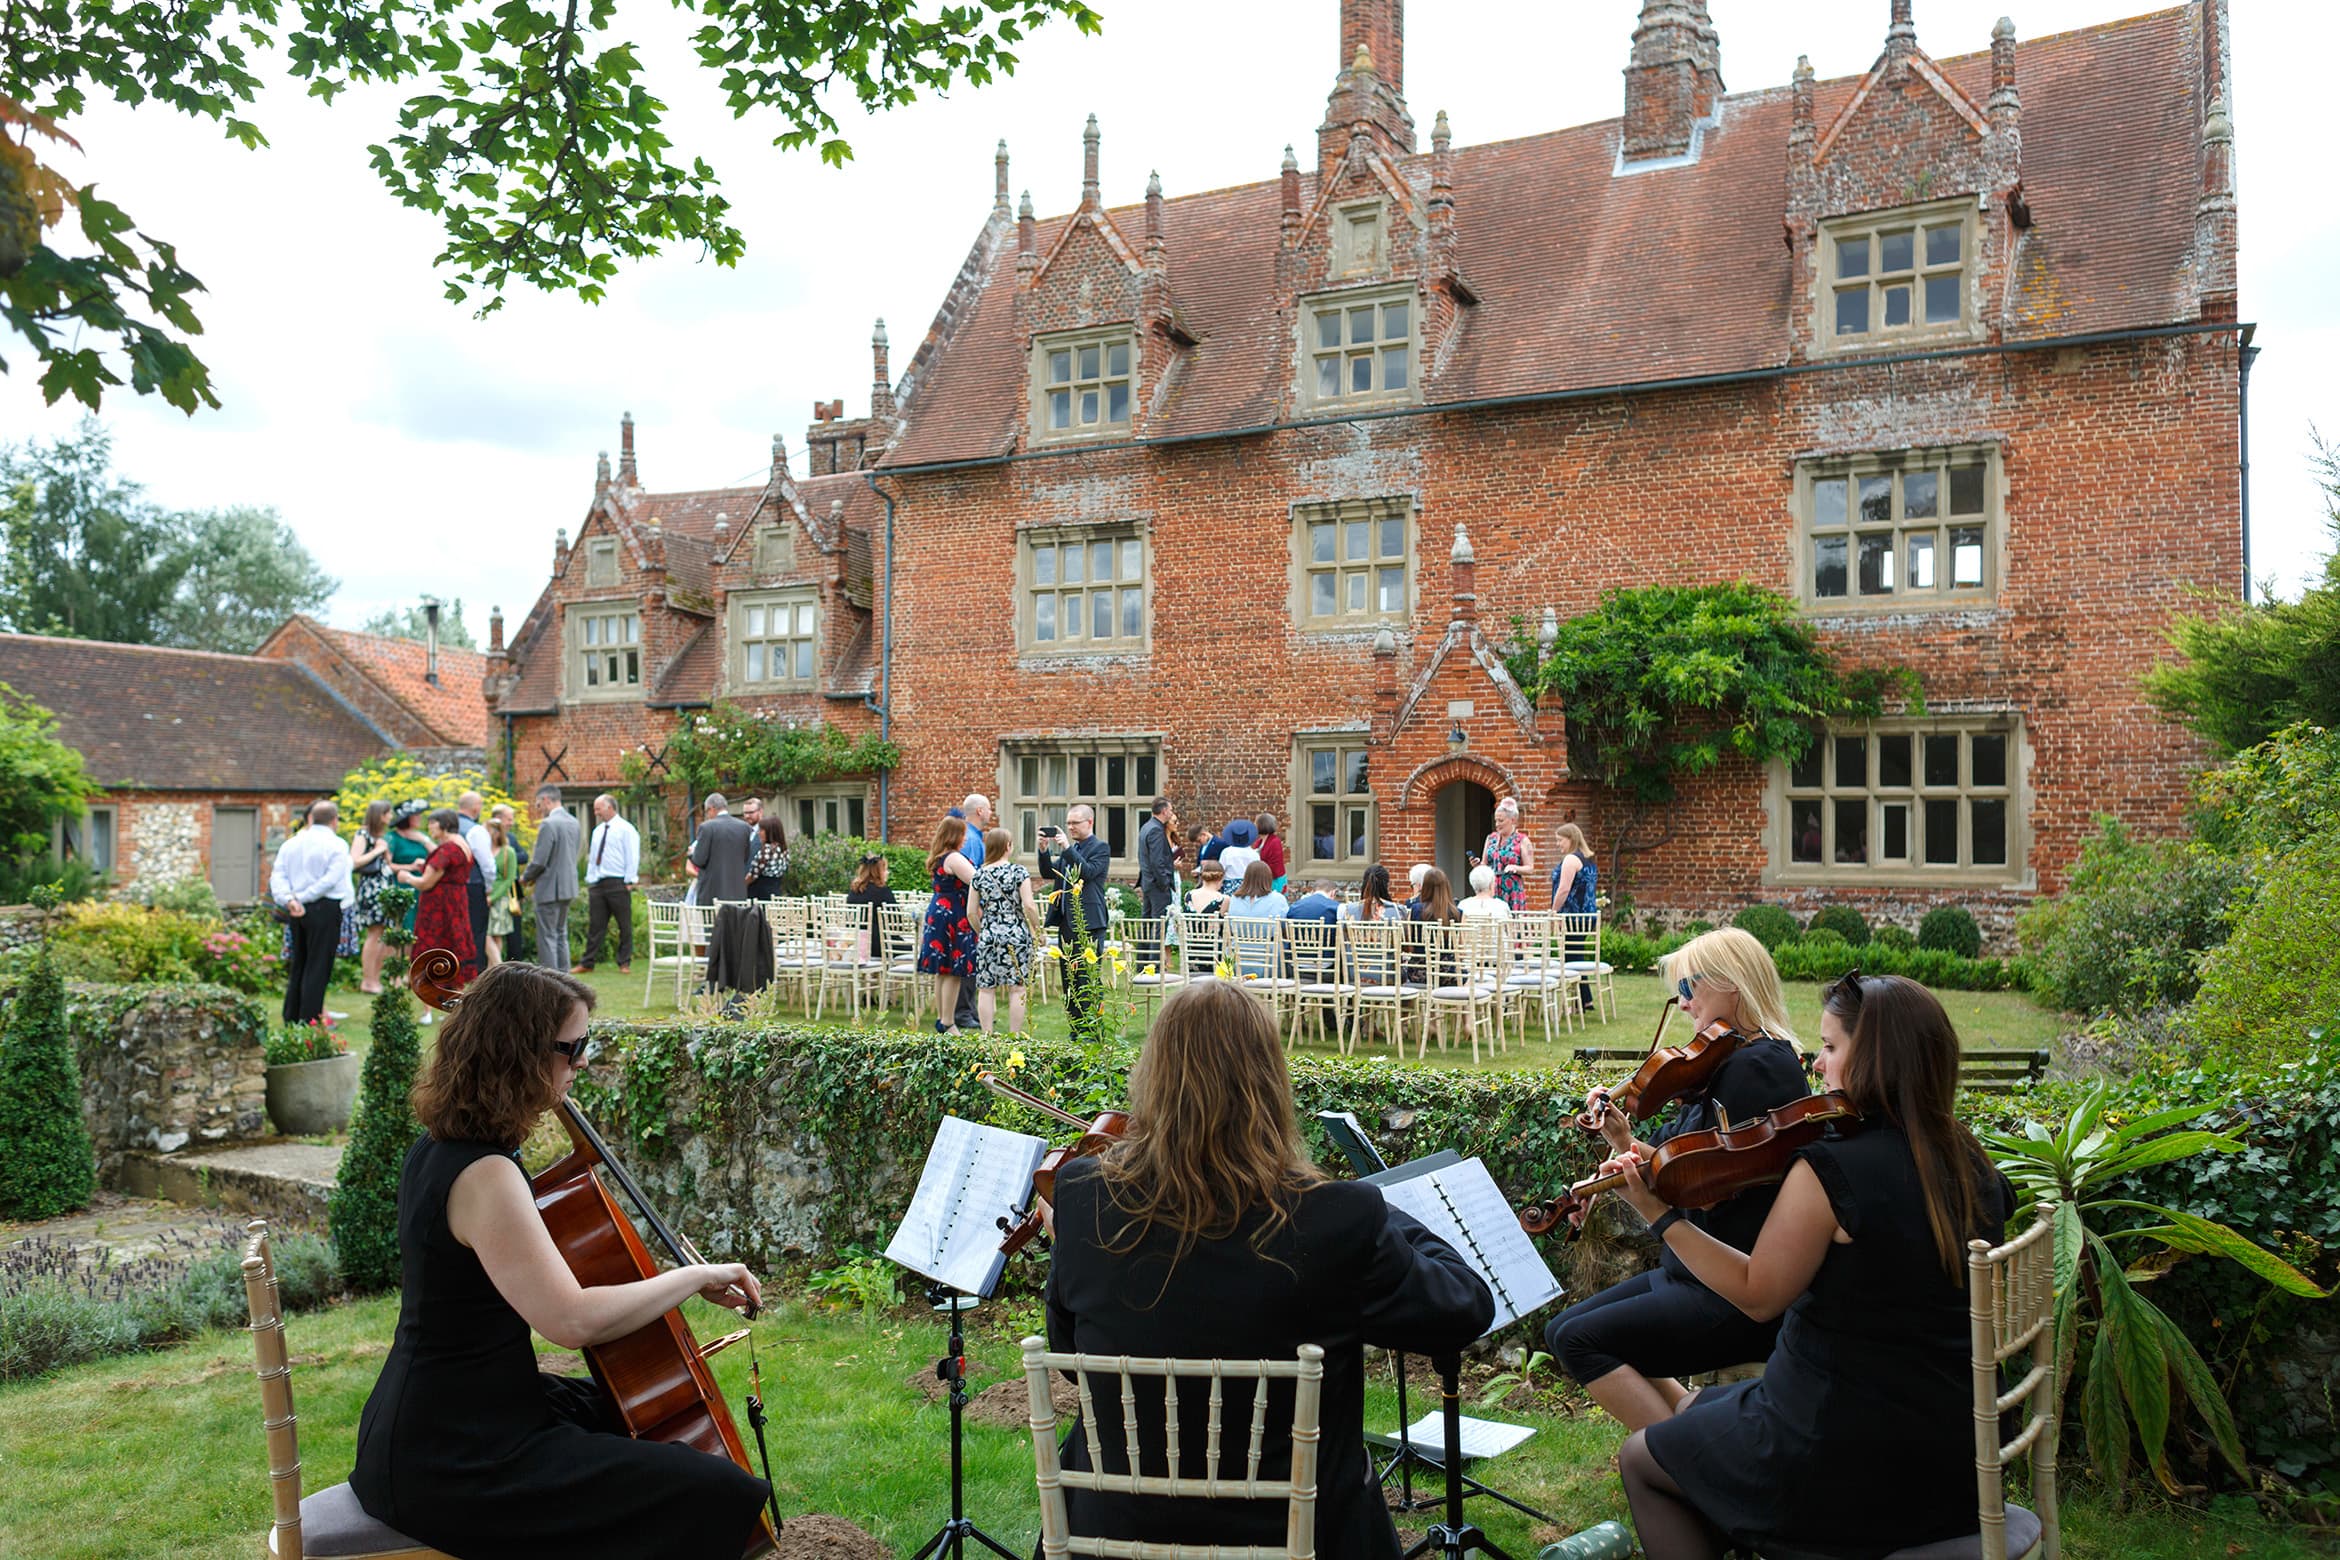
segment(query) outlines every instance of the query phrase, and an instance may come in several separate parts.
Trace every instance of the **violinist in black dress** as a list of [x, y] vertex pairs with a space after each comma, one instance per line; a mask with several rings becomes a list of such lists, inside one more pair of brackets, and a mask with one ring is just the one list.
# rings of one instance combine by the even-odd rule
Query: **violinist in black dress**
[[[1824, 1013], [1821, 1067], [1826, 1087], [1845, 1091], [1864, 1123], [1855, 1133], [1801, 1148], [1755, 1241], [1739, 1250], [1685, 1220], [1637, 1176], [1621, 1190], [1706, 1286], [1756, 1320], [1786, 1317], [1761, 1379], [1706, 1390], [1678, 1414], [1632, 1434], [1619, 1461], [1639, 1540], [1651, 1560], [1718, 1560], [1734, 1547], [1807, 1560], [1864, 1560], [1977, 1532], [1965, 1246], [1970, 1238], [2000, 1244], [2013, 1193], [1953, 1113], [1959, 1052], [1956, 1034], [1940, 1003], [1919, 984], [1897, 977], [1853, 977], [1832, 986]], [[1640, 1164], [1630, 1149], [1610, 1166]]]
[[[1362, 1443], [1363, 1344], [1427, 1354], [1456, 1351], [1491, 1324], [1494, 1302], [1486, 1286], [1451, 1248], [1367, 1184], [1327, 1181], [1303, 1152], [1281, 1042], [1265, 1007], [1230, 983], [1198, 980], [1165, 1001], [1130, 1077], [1130, 1130], [1098, 1157], [1072, 1160], [1057, 1175], [1046, 1321], [1051, 1349], [1113, 1356], [1289, 1360], [1303, 1342], [1324, 1348], [1316, 1552], [1349, 1560], [1396, 1560], [1399, 1544]], [[1283, 1502], [1170, 1500], [1068, 1490], [1074, 1531], [1158, 1542], [1282, 1546], [1287, 1515]], [[1096, 1426], [1073, 1426], [1062, 1449], [1067, 1469], [1090, 1469], [1090, 1431], [1111, 1472], [1127, 1469], [1117, 1392], [1098, 1392]], [[1292, 1389], [1282, 1382], [1268, 1397], [1261, 1477], [1288, 1475]], [[1200, 1391], [1180, 1397], [1184, 1473], [1201, 1475], [1208, 1401]], [[1250, 1438], [1248, 1392], [1226, 1401], [1222, 1445], [1241, 1449]], [[1161, 1391], [1139, 1381], [1139, 1426], [1161, 1424]], [[1140, 1439], [1155, 1460], [1161, 1457], [1159, 1430]]]
[[[1679, 1377], [1762, 1361], [1769, 1354], [1778, 1331], [1776, 1322], [1753, 1320], [1710, 1290], [1669, 1248], [1657, 1268], [1609, 1287], [1566, 1309], [1546, 1325], [1546, 1349], [1601, 1406], [1632, 1431], [1673, 1414], [1688, 1395]], [[1665, 963], [1694, 1031], [1719, 1020], [1745, 1036], [1700, 1090], [1683, 1097], [1648, 1140], [1636, 1140], [1622, 1111], [1604, 1108], [1605, 1090], [1588, 1093], [1586, 1109], [1598, 1113], [1612, 1154], [1635, 1149], [1644, 1160], [1673, 1135], [1751, 1120], [1811, 1092], [1786, 1017], [1779, 977], [1766, 948], [1746, 931], [1726, 927], [1696, 937]], [[1776, 1189], [1763, 1186], [1685, 1217], [1730, 1245], [1749, 1247], [1770, 1209]]]
[[412, 1538], [462, 1560], [738, 1560], [755, 1529], [768, 1487], [722, 1455], [626, 1436], [595, 1382], [538, 1373], [530, 1332], [577, 1350], [631, 1333], [695, 1295], [746, 1309], [760, 1300], [757, 1282], [740, 1264], [695, 1264], [632, 1283], [580, 1288], [540, 1218], [516, 1151], [537, 1119], [566, 1093], [582, 1058], [593, 989], [561, 972], [510, 962], [483, 973], [443, 1030], [413, 1095], [425, 1131], [406, 1156], [397, 1199], [403, 1298], [393, 1345], [363, 1412], [351, 1485], [365, 1511]]

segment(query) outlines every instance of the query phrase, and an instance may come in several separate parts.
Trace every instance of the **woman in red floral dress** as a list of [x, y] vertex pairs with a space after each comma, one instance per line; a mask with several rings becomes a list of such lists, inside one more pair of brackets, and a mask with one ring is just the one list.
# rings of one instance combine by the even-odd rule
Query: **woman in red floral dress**
[[480, 972], [479, 954], [471, 935], [467, 887], [473, 858], [459, 831], [458, 814], [450, 808], [431, 813], [427, 824], [432, 850], [418, 866], [398, 869], [399, 880], [420, 890], [415, 918], [415, 952], [442, 948], [456, 955], [467, 978]]

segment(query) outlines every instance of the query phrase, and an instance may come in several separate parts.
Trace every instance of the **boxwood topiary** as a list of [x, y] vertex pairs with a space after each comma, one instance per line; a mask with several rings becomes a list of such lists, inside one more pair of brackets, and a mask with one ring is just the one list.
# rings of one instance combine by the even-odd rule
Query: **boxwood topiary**
[[1885, 948], [1898, 953], [1908, 953], [1916, 950], [1919, 945], [1915, 934], [1906, 928], [1892, 925], [1883, 925], [1872, 929], [1868, 940], [1871, 946]]
[[[95, 1151], [84, 1121], [78, 1068], [67, 1021], [65, 985], [50, 955], [45, 928], [31, 967], [16, 993], [0, 1035], [0, 1191], [0, 1217], [25, 1220], [49, 1218], [86, 1207], [95, 1188]], [[44, 886], [34, 890], [35, 902], [48, 911], [57, 903], [55, 891]]]
[[1768, 949], [1774, 950], [1797, 937], [1799, 929], [1794, 915], [1781, 905], [1759, 904], [1744, 908], [1733, 918], [1732, 925], [1753, 935]]
[[1864, 916], [1856, 909], [1847, 905], [1828, 905], [1815, 912], [1807, 924], [1806, 934], [1828, 931], [1836, 932], [1849, 944], [1857, 946], [1871, 941], [1868, 925]]
[[384, 964], [382, 995], [376, 998], [371, 1022], [371, 1042], [363, 1066], [350, 1140], [341, 1160], [329, 1209], [329, 1227], [344, 1277], [354, 1291], [389, 1289], [399, 1282], [401, 1271], [397, 1225], [397, 1188], [406, 1155], [420, 1131], [409, 1098], [419, 1067], [419, 1029], [414, 1017], [414, 1000], [406, 985], [405, 948], [412, 936], [401, 929], [402, 906], [393, 896], [411, 896], [414, 890], [394, 887], [383, 895], [395, 955]]
[[1928, 911], [1921, 921], [1917, 934], [1919, 948], [1944, 951], [1969, 959], [1979, 957], [1982, 941], [1979, 928], [1972, 915], [1960, 905], [1938, 905]]

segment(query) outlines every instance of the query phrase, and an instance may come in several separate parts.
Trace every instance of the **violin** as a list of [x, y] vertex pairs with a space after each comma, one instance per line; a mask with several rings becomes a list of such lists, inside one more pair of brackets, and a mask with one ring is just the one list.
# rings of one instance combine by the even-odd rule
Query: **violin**
[[[752, 1331], [744, 1328], [701, 1347], [678, 1307], [623, 1337], [582, 1350], [593, 1378], [607, 1394], [628, 1434], [638, 1439], [680, 1443], [730, 1460], [753, 1474], [743, 1441], [706, 1360], [744, 1338], [754, 1354]], [[695, 1265], [704, 1260], [690, 1241], [663, 1221], [587, 1119], [565, 1097], [554, 1107], [573, 1147], [569, 1153], [529, 1180], [537, 1208], [562, 1257], [581, 1286], [594, 1287], [650, 1279], [660, 1270], [637, 1229], [603, 1184], [602, 1173], [617, 1183], [677, 1265]], [[452, 952], [435, 948], [414, 956], [407, 981], [415, 997], [436, 1010], [453, 1013], [462, 1004], [461, 963]], [[747, 1404], [768, 1486], [771, 1482], [758, 1362]], [[761, 1556], [778, 1549], [777, 1493], [742, 1555]]]
[[1096, 1156], [1125, 1134], [1130, 1120], [1127, 1112], [1108, 1109], [1089, 1121], [1005, 1082], [987, 1070], [976, 1075], [985, 1089], [1077, 1128], [1081, 1135], [1064, 1147], [1050, 1149], [1034, 1172], [1031, 1204], [998, 1221], [1003, 1233], [1001, 1253], [1010, 1257], [1044, 1232], [1040, 1203], [1054, 1201], [1056, 1177], [1072, 1159]]
[[1616, 1090], [1606, 1091], [1599, 1106], [1578, 1114], [1577, 1125], [1586, 1133], [1599, 1134], [1607, 1110], [1620, 1110], [1632, 1121], [1646, 1120], [1683, 1095], [1705, 1088], [1723, 1063], [1748, 1038], [1720, 1019], [1701, 1027], [1689, 1042], [1679, 1047], [1658, 1046], [1678, 997], [1667, 997], [1648, 1054], [1628, 1082]]
[[[1656, 1193], [1673, 1207], [1703, 1208], [1785, 1178], [1796, 1152], [1809, 1144], [1856, 1130], [1863, 1121], [1844, 1092], [1834, 1091], [1801, 1098], [1740, 1125], [1681, 1133], [1658, 1145], [1647, 1167]], [[1517, 1212], [1522, 1229], [1531, 1234], [1546, 1234], [1588, 1205], [1593, 1197], [1622, 1183], [1633, 1171], [1621, 1169], [1580, 1180], [1558, 1196], [1532, 1203]]]

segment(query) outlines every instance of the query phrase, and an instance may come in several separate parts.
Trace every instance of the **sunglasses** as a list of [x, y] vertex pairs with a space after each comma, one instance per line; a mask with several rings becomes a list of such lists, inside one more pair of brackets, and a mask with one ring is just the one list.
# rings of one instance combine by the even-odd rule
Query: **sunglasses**
[[590, 1037], [569, 1041], [556, 1041], [551, 1043], [551, 1047], [556, 1053], [569, 1060], [573, 1066], [582, 1067], [590, 1054], [592, 1043]]
[[1863, 978], [1856, 968], [1847, 972], [1829, 985], [1824, 995], [1824, 1003], [1844, 1006], [1857, 1011], [1861, 1003], [1863, 990], [1862, 983]]
[[1675, 990], [1681, 1002], [1688, 1005], [1694, 998], [1694, 988], [1696, 983], [1704, 978], [1702, 975], [1694, 974], [1679, 978], [1676, 983]]

